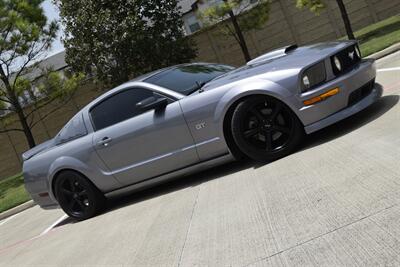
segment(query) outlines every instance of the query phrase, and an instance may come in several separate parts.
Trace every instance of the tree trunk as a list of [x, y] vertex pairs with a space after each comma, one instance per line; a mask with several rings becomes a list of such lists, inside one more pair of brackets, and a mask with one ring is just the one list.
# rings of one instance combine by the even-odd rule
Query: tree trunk
[[7, 78], [4, 74], [2, 67], [0, 71], [2, 77], [1, 79], [3, 82], [6, 88], [7, 94], [11, 101], [10, 101], [17, 114], [18, 118], [23, 130], [28, 144], [30, 148], [32, 148], [36, 146], [36, 144], [31, 130], [29, 126], [22, 108], [18, 100], [18, 98], [13, 91], [8, 79]]
[[233, 25], [239, 41], [239, 44], [243, 53], [246, 63], [247, 62], [251, 60], [250, 54], [248, 50], [247, 44], [244, 38], [243, 34], [239, 25], [237, 21], [237, 19], [232, 10], [230, 10], [229, 13], [230, 18]]
[[24, 115], [22, 107], [21, 107], [18, 102], [16, 107], [14, 104], [14, 107], [18, 116], [19, 120], [25, 135], [27, 141], [30, 148], [32, 148], [36, 146], [36, 144], [31, 130], [27, 122], [25, 115]]
[[352, 28], [350, 20], [345, 6], [343, 0], [336, 0], [339, 7], [340, 11], [345, 27], [347, 35], [349, 40], [354, 40], [355, 38]]

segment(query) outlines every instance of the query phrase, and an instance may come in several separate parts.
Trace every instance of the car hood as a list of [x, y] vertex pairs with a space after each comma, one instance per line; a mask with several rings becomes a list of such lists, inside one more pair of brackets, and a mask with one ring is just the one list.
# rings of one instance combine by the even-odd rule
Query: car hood
[[54, 139], [52, 139], [40, 144], [29, 150], [24, 153], [23, 153], [22, 157], [24, 161], [25, 161], [42, 152], [54, 146]]
[[265, 79], [278, 83], [299, 74], [301, 70], [316, 63], [321, 60], [336, 53], [336, 52], [356, 43], [355, 41], [341, 41], [339, 42], [332, 42], [322, 43], [296, 48], [290, 47], [293, 49], [285, 53], [285, 49], [279, 49], [263, 55], [251, 61], [247, 64], [232, 71], [220, 76], [206, 84], [202, 89], [205, 91], [224, 86], [248, 79], [252, 79], [256, 78]]

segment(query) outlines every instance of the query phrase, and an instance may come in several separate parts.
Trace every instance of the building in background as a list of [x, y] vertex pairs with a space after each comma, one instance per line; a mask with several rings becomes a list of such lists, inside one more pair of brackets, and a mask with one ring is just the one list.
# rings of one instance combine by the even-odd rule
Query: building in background
[[[208, 8], [218, 4], [222, 4], [223, 0], [178, 0], [178, 4], [181, 8], [182, 15], [182, 19], [184, 23], [184, 27], [186, 35], [190, 35], [194, 33], [204, 27], [204, 23], [198, 18], [198, 14], [204, 11]], [[259, 0], [249, 0], [244, 2], [244, 6], [241, 8], [252, 8]]]
[[202, 24], [200, 20], [197, 17], [194, 11], [196, 7], [196, 2], [197, 4], [198, 0], [179, 0], [178, 3], [178, 7], [179, 5], [182, 13], [182, 19], [184, 23], [184, 28], [186, 36], [187, 35], [189, 35], [201, 29], [202, 28]]
[[[27, 74], [23, 75], [23, 77], [33, 82], [32, 91], [25, 91], [19, 98], [20, 103], [23, 107], [28, 105], [31, 103], [31, 99], [35, 96], [40, 98], [40, 94], [35, 85], [39, 85], [41, 77], [42, 77], [44, 72], [49, 70], [59, 72], [62, 78], [65, 70], [68, 66], [65, 60], [65, 51], [61, 51], [44, 59], [29, 69]], [[7, 114], [9, 111], [0, 110], [0, 116]], [[3, 103], [7, 106], [11, 105], [7, 103]]]

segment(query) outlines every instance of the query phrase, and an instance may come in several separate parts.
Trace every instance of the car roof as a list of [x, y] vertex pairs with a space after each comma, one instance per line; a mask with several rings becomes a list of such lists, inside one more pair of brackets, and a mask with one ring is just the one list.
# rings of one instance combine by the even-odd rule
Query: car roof
[[80, 112], [87, 112], [96, 105], [101, 102], [105, 99], [114, 94], [126, 88], [137, 86], [148, 88], [168, 95], [177, 99], [181, 99], [185, 96], [168, 88], [164, 88], [154, 84], [146, 82], [146, 80], [156, 75], [169, 71], [176, 69], [180, 67], [198, 65], [202, 65], [219, 64], [217, 63], [211, 63], [199, 62], [197, 63], [188, 63], [176, 65], [157, 70], [137, 77], [131, 80], [109, 90], [100, 96], [96, 98], [86, 105]]

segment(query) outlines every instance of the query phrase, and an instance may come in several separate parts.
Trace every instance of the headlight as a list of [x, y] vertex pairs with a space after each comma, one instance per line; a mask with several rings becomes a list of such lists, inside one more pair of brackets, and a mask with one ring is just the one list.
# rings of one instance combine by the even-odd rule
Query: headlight
[[336, 68], [339, 72], [342, 70], [342, 65], [338, 57], [336, 56], [334, 56], [333, 61], [334, 59], [334, 64]]
[[319, 85], [325, 81], [326, 79], [326, 73], [324, 60], [310, 67], [303, 72], [301, 79], [301, 84], [302, 92], [306, 92], [308, 90]]
[[355, 51], [357, 55], [357, 57], [361, 59], [362, 57], [360, 50], [358, 46], [355, 46]]

